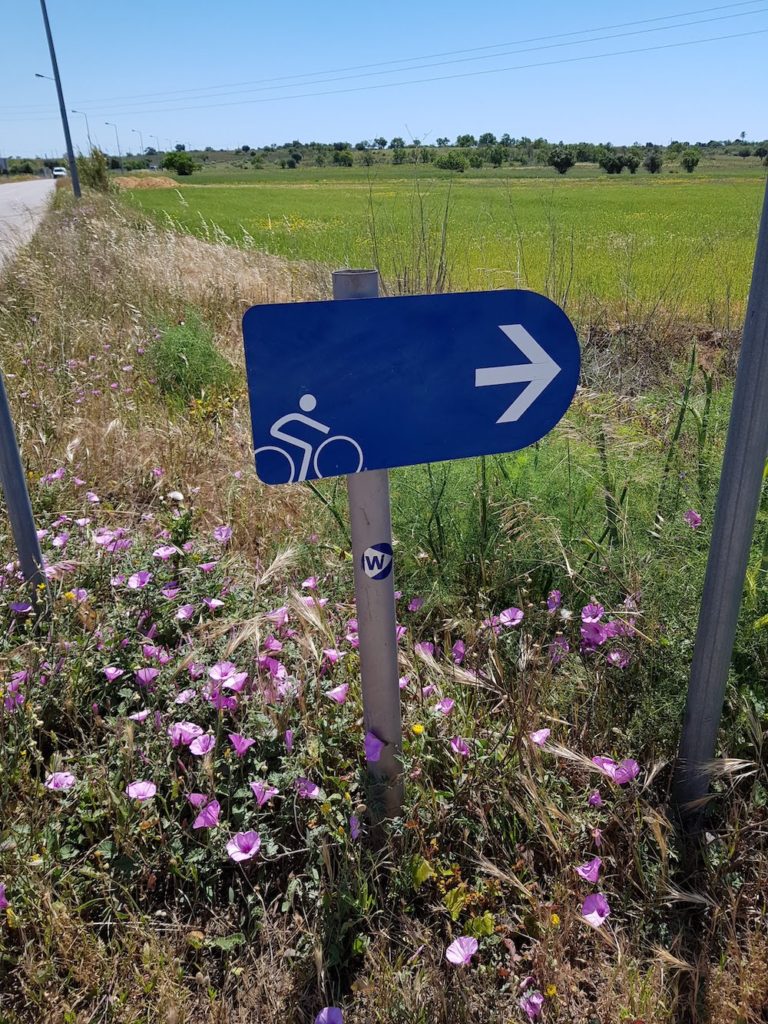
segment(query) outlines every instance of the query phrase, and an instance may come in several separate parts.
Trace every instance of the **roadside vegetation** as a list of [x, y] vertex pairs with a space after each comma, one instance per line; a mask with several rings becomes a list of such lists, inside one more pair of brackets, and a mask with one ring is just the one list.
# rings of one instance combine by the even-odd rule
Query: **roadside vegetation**
[[[304, 488], [263, 488], [253, 470], [239, 318], [251, 303], [328, 298], [331, 269], [357, 250], [341, 248], [320, 261], [287, 262], [208, 225], [197, 238], [164, 227], [125, 199], [91, 193], [76, 208], [61, 191], [43, 231], [0, 278], [0, 350], [46, 559], [46, 583], [32, 599], [17, 577], [4, 514], [0, 586], [0, 737], [0, 1020], [5, 1024], [288, 1021], [357, 1024], [425, 1024], [761, 1022], [768, 1008], [765, 718], [768, 657], [768, 506], [761, 506], [706, 828], [690, 845], [681, 843], [669, 805], [669, 790], [727, 421], [745, 286], [722, 244], [722, 279], [739, 280], [726, 303], [720, 281], [687, 305], [687, 274], [629, 279], [618, 296], [595, 276], [589, 303], [570, 287], [585, 266], [555, 208], [548, 223], [549, 271], [521, 280], [563, 302], [577, 324], [584, 353], [583, 383], [563, 424], [536, 446], [512, 455], [397, 471], [392, 476], [406, 790], [406, 810], [380, 844], [370, 830], [351, 567], [343, 481]], [[414, 192], [400, 218], [368, 207], [367, 253], [378, 254], [390, 292], [446, 289], [452, 282], [464, 232], [454, 244], [453, 201]], [[756, 217], [756, 199], [744, 192], [739, 261]], [[632, 245], [614, 226], [616, 253]]]

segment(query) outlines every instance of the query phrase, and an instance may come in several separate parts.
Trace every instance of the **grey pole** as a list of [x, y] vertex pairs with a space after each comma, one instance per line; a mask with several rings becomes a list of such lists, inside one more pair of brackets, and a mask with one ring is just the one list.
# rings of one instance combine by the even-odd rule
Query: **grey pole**
[[68, 157], [72, 185], [74, 196], [79, 199], [81, 195], [81, 191], [78, 171], [72, 144], [61, 82], [56, 55], [47, 12], [45, 0], [40, 0], [57, 92]]
[[[374, 781], [372, 803], [373, 820], [400, 815], [403, 803], [402, 758], [402, 737], [393, 570], [383, 579], [370, 578], [364, 570], [364, 552], [376, 545], [392, 546], [388, 471], [376, 470], [347, 476], [358, 627], [364, 724], [365, 733], [371, 732], [386, 744], [378, 761], [368, 762], [368, 770]], [[339, 300], [379, 297], [379, 276], [376, 270], [346, 270], [333, 273], [333, 298]]]
[[115, 129], [116, 142], [118, 153], [118, 157], [121, 171], [125, 174], [119, 140], [118, 130], [117, 125], [111, 122], [105, 122], [106, 125], [111, 126]]
[[34, 587], [45, 580], [42, 568], [43, 561], [33, 517], [32, 510], [2, 374], [0, 372], [0, 479], [22, 571], [27, 581]]
[[767, 184], [739, 360], [697, 632], [673, 795], [685, 814], [686, 806], [706, 796], [710, 784], [706, 765], [714, 756], [743, 590], [768, 449], [768, 188]]
[[72, 109], [71, 111], [72, 113], [81, 114], [85, 118], [87, 138], [88, 138], [89, 151], [93, 149], [93, 145], [90, 134], [88, 118], [85, 112]]
[[141, 151], [140, 155], [144, 156], [144, 150], [143, 135], [141, 131], [136, 129], [130, 130], [134, 133], [139, 134], [140, 139]]

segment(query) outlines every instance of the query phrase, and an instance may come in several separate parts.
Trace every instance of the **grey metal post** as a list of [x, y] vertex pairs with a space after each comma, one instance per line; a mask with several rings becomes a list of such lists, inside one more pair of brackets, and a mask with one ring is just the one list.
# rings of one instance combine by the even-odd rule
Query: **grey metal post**
[[78, 170], [71, 139], [66, 109], [55, 50], [49, 22], [45, 0], [40, 0], [52, 65], [57, 92], [68, 157], [72, 185], [74, 196], [79, 199], [81, 195], [81, 191]]
[[116, 124], [111, 122], [105, 122], [105, 125], [111, 126], [115, 129], [116, 143], [118, 152], [118, 156], [121, 172], [125, 173], [120, 145], [119, 140], [118, 129]]
[[[373, 817], [395, 817], [401, 813], [403, 804], [402, 757], [402, 737], [393, 570], [383, 579], [369, 578], [364, 569], [364, 552], [376, 545], [392, 545], [388, 471], [376, 470], [347, 476], [353, 556], [363, 703], [364, 729], [373, 733], [386, 744], [378, 761], [368, 763], [368, 769], [375, 782], [372, 804]], [[346, 270], [333, 273], [333, 298], [343, 300], [379, 297], [379, 276], [376, 270]]]
[[70, 112], [80, 114], [85, 118], [87, 138], [88, 138], [89, 154], [93, 148], [93, 144], [91, 139], [88, 119], [87, 114], [83, 111], [72, 109]]
[[768, 187], [767, 183], [737, 374], [701, 605], [673, 796], [682, 809], [707, 795], [710, 780], [705, 767], [714, 755], [755, 522], [759, 503], [768, 448]]
[[41, 567], [43, 561], [34, 521], [24, 473], [3, 378], [0, 372], [0, 480], [22, 571], [27, 581], [34, 587], [45, 580]]

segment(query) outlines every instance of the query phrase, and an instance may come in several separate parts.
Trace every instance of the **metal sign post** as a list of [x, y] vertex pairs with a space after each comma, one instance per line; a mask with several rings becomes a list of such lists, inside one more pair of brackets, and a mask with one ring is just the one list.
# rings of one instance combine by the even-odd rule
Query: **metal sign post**
[[33, 588], [45, 580], [42, 568], [43, 561], [34, 521], [32, 510], [2, 374], [0, 372], [0, 479], [22, 571], [27, 581]]
[[[388, 470], [377, 470], [347, 476], [358, 628], [364, 720], [364, 729], [385, 743], [378, 760], [368, 763], [368, 770], [376, 784], [371, 803], [374, 816], [394, 817], [401, 813], [403, 801], [402, 765], [402, 733], [397, 648], [393, 561]], [[346, 270], [333, 273], [333, 295], [336, 300], [378, 298], [379, 276], [377, 271]]]
[[680, 744], [674, 793], [675, 801], [686, 813], [686, 807], [706, 796], [711, 778], [705, 768], [714, 756], [741, 601], [768, 450], [768, 185], [760, 225], [751, 287], [740, 352], [731, 415], [723, 463]]

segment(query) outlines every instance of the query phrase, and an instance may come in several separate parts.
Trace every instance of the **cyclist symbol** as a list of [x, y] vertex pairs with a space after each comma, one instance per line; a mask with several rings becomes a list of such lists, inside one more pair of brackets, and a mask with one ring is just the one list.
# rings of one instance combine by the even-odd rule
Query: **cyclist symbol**
[[[304, 394], [299, 401], [300, 413], [292, 413], [281, 417], [273, 423], [270, 429], [270, 436], [300, 450], [302, 454], [298, 477], [293, 454], [282, 447], [269, 445], [256, 449], [256, 456], [268, 452], [275, 452], [284, 457], [288, 464], [288, 478], [279, 482], [289, 483], [305, 481], [312, 463], [315, 477], [323, 478], [319, 462], [321, 453], [331, 445], [340, 443], [354, 449], [352, 461], [356, 463], [355, 467], [340, 471], [344, 473], [356, 473], [362, 470], [364, 458], [360, 445], [350, 437], [343, 435], [330, 435], [330, 427], [304, 414], [315, 411], [317, 400], [312, 394]], [[300, 423], [324, 435], [325, 439], [316, 447], [312, 443], [283, 430], [290, 423]], [[338, 474], [338, 464], [340, 460], [337, 457], [333, 469]]]

